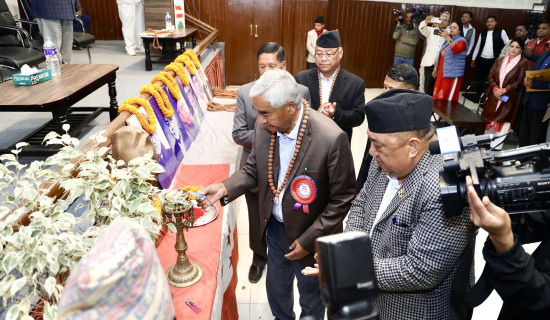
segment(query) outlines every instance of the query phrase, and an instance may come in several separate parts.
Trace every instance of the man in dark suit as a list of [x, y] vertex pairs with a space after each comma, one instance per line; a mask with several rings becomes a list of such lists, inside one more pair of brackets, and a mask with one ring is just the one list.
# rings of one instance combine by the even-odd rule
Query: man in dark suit
[[75, 0], [46, 0], [36, 1], [32, 2], [31, 9], [43, 37], [50, 37], [52, 42], [56, 45], [59, 61], [65, 64], [70, 64], [72, 60], [73, 26], [76, 11]]
[[341, 129], [345, 131], [348, 136], [348, 141], [351, 141], [353, 128], [362, 124], [364, 120], [365, 116], [364, 106], [365, 102], [365, 84], [362, 79], [340, 67], [340, 62], [343, 55], [343, 49], [340, 44], [340, 39], [338, 29], [321, 34], [317, 39], [315, 53], [315, 59], [317, 67], [298, 73], [295, 78], [298, 83], [304, 85], [309, 88], [312, 102], [311, 107], [335, 121]]
[[[235, 142], [243, 147], [243, 150], [239, 168], [243, 168], [247, 159], [251, 152], [254, 138], [254, 129], [258, 114], [252, 104], [252, 100], [249, 96], [250, 90], [256, 81], [254, 81], [240, 87], [238, 93], [232, 135]], [[260, 233], [259, 222], [258, 200], [257, 189], [245, 193], [249, 220], [249, 243], [250, 247], [253, 252], [253, 259], [252, 264], [249, 270], [248, 278], [251, 283], [257, 283], [261, 278], [263, 270], [267, 262], [267, 247], [265, 239]], [[260, 77], [266, 70], [279, 69], [286, 70], [285, 52], [280, 44], [273, 42], [268, 42], [261, 45], [257, 53], [257, 57]], [[307, 87], [299, 85], [301, 97], [310, 102], [310, 95]]]
[[342, 222], [354, 197], [355, 177], [351, 152], [346, 134], [332, 121], [302, 102], [297, 83], [288, 72], [281, 70], [271, 70], [264, 73], [250, 90], [254, 108], [258, 113], [258, 124], [255, 129], [252, 151], [245, 166], [239, 171], [221, 183], [206, 186], [198, 191], [207, 197], [199, 203], [204, 207], [222, 198], [224, 203], [232, 201], [247, 191], [257, 187], [260, 212], [260, 230], [262, 235], [266, 234], [268, 256], [266, 288], [269, 302], [273, 315], [278, 319], [296, 319], [293, 309], [293, 280], [297, 278], [302, 312], [300, 317], [311, 315], [319, 319], [324, 319], [324, 307], [320, 297], [319, 285], [316, 277], [307, 277], [301, 274], [302, 268], [314, 265], [315, 241], [317, 237], [342, 232]]

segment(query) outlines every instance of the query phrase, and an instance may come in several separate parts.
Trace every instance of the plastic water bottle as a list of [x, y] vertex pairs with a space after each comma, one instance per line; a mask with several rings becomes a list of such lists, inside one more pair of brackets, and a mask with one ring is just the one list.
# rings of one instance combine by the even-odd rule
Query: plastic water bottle
[[50, 37], [45, 37], [45, 41], [43, 47], [44, 53], [46, 57], [46, 64], [47, 68], [51, 70], [52, 77], [60, 76], [61, 74], [60, 65], [59, 60], [57, 56], [57, 50], [55, 44], [51, 41]]
[[167, 30], [171, 30], [172, 28], [172, 20], [170, 15], [169, 12], [167, 12], [165, 17], [166, 29]]

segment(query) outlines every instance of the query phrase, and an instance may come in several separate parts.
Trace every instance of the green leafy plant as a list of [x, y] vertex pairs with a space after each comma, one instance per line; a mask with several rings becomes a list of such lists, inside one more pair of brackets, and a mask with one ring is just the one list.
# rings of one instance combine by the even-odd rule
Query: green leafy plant
[[[162, 220], [159, 210], [153, 204], [151, 197], [155, 194], [163, 195], [153, 183], [157, 174], [163, 172], [163, 168], [157, 164], [151, 153], [133, 160], [126, 164], [122, 160], [117, 161], [107, 154], [109, 149], [105, 147], [97, 147], [85, 153], [78, 149], [79, 140], [71, 137], [66, 133], [62, 135], [52, 132], [44, 139], [46, 144], [61, 144], [60, 151], [44, 161], [35, 161], [28, 165], [19, 163], [18, 155], [26, 144], [18, 144], [12, 154], [0, 155], [0, 191], [2, 198], [0, 205], [0, 295], [2, 299], [2, 308], [7, 309], [7, 319], [30, 319], [32, 309], [42, 309], [44, 319], [55, 319], [57, 311], [57, 302], [62, 294], [64, 277], [90, 249], [107, 225], [118, 217], [129, 217], [134, 219], [155, 238], [160, 232]], [[58, 182], [61, 188], [69, 192], [68, 197], [56, 199], [45, 195], [40, 188], [44, 183]], [[101, 132], [91, 138], [96, 146], [106, 141]], [[94, 224], [85, 230], [79, 230], [85, 218]], [[85, 202], [70, 208], [74, 200], [81, 197]], [[31, 221], [25, 226], [20, 222], [26, 217]], [[85, 217], [79, 217], [77, 212], [87, 210]], [[68, 126], [63, 129], [68, 131]]]

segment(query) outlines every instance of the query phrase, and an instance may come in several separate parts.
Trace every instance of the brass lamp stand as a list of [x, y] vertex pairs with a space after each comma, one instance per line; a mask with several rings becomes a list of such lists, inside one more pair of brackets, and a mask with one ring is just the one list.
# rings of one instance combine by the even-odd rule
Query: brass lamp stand
[[[199, 264], [189, 261], [186, 251], [188, 247], [183, 231], [194, 224], [194, 215], [193, 206], [189, 200], [182, 203], [168, 205], [164, 202], [162, 211], [164, 224], [173, 223], [177, 230], [177, 235], [175, 249], [178, 253], [177, 262], [166, 270], [166, 274], [169, 284], [175, 287], [187, 287], [192, 285], [199, 281], [202, 275], [202, 269]], [[188, 199], [188, 194], [184, 191]]]

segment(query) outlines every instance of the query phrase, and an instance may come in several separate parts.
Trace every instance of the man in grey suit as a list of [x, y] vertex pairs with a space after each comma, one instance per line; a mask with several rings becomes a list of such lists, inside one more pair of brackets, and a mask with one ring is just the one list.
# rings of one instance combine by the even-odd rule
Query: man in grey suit
[[[404, 89], [394, 89], [381, 94], [366, 105], [369, 138], [372, 142], [370, 153], [374, 158], [370, 166], [367, 180], [351, 207], [345, 231], [365, 231], [371, 234], [375, 271], [380, 292], [374, 303], [380, 312], [380, 319], [467, 319], [471, 311], [456, 301], [451, 294], [451, 287], [457, 272], [457, 268], [474, 230], [468, 214], [446, 219], [442, 205], [439, 186], [439, 171], [443, 166], [441, 155], [432, 155], [427, 149], [435, 134], [430, 124], [433, 98], [423, 93]], [[460, 285], [469, 286], [469, 282]]]
[[[243, 150], [240, 163], [240, 169], [244, 166], [252, 149], [254, 134], [254, 129], [258, 114], [252, 105], [252, 100], [249, 96], [250, 90], [256, 81], [254, 81], [240, 87], [238, 93], [232, 135], [235, 142], [243, 147]], [[259, 217], [257, 188], [245, 193], [249, 220], [249, 244], [250, 248], [253, 252], [253, 259], [252, 264], [249, 270], [248, 278], [251, 283], [256, 283], [261, 279], [263, 270], [267, 262], [267, 247], [265, 239], [260, 233], [260, 227]], [[258, 66], [260, 77], [266, 70], [279, 69], [286, 70], [285, 52], [282, 46], [274, 42], [268, 42], [261, 45], [257, 53]], [[300, 95], [310, 103], [309, 88], [299, 85]]]
[[205, 186], [198, 191], [207, 197], [198, 201], [204, 208], [222, 198], [224, 203], [234, 200], [247, 191], [257, 187], [260, 212], [260, 235], [266, 235], [268, 254], [266, 289], [272, 313], [278, 320], [296, 319], [293, 309], [293, 281], [297, 278], [301, 310], [300, 318], [310, 315], [323, 320], [325, 311], [321, 299], [317, 277], [306, 277], [300, 273], [302, 268], [314, 265], [315, 240], [320, 236], [328, 235], [342, 231], [342, 222], [355, 195], [355, 177], [351, 152], [346, 134], [331, 119], [312, 109], [302, 100], [296, 81], [288, 72], [281, 70], [271, 70], [264, 73], [249, 91], [258, 115], [258, 124], [255, 129], [253, 147], [245, 166], [222, 183]]

